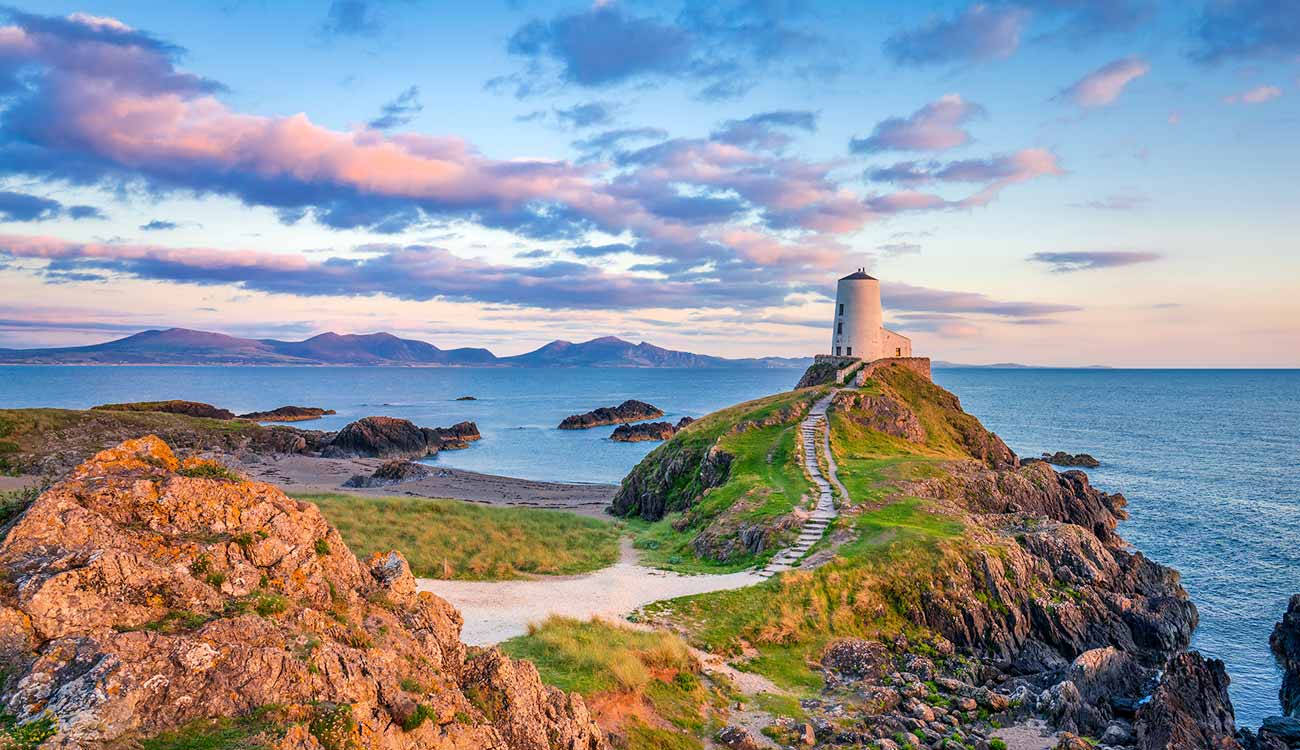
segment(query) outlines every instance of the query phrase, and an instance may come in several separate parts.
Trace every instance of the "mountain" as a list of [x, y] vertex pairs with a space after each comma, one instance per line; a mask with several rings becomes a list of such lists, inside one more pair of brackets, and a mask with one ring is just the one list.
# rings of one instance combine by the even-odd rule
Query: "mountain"
[[771, 367], [801, 367], [808, 360], [769, 357], [765, 358], [731, 359], [666, 349], [644, 342], [636, 344], [610, 336], [577, 343], [561, 340], [552, 342], [532, 352], [500, 359], [503, 364], [530, 366], [665, 367], [700, 368], [742, 366]]
[[501, 358], [484, 348], [443, 349], [424, 341], [400, 338], [388, 333], [358, 334], [325, 333], [297, 342], [268, 339], [245, 339], [219, 333], [175, 328], [145, 331], [120, 339], [90, 346], [34, 349], [0, 349], [0, 364], [311, 365], [456, 366], [534, 366], [637, 367], [805, 367], [808, 359], [763, 358], [753, 359], [729, 359], [666, 349], [646, 343], [635, 344], [613, 337], [599, 338], [584, 342], [555, 341], [527, 354]]

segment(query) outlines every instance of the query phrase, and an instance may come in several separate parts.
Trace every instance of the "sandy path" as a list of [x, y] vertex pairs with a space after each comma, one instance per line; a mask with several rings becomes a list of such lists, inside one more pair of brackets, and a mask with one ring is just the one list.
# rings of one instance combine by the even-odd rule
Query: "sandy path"
[[635, 551], [625, 539], [620, 562], [589, 574], [532, 580], [488, 582], [418, 579], [419, 588], [437, 594], [455, 606], [465, 619], [461, 639], [471, 645], [490, 645], [527, 632], [527, 626], [554, 614], [586, 619], [594, 616], [613, 620], [621, 619], [639, 607], [652, 602], [687, 595], [739, 588], [761, 582], [762, 578], [750, 571], [719, 575], [684, 575], [645, 567], [637, 564]]

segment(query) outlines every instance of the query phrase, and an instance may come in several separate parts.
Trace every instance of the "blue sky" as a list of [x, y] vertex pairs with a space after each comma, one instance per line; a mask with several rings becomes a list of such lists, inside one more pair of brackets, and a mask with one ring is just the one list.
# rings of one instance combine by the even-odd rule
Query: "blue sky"
[[416, 0], [321, 2], [46, 2], [13, 6], [0, 17], [0, 316], [0, 347], [90, 343], [142, 328], [176, 325], [292, 339], [318, 332], [388, 330], [450, 346], [473, 344], [512, 354], [551, 340], [612, 334], [707, 353], [799, 355], [824, 350], [834, 278], [863, 264], [882, 280], [889, 324], [913, 338], [917, 352], [953, 360], [1149, 366], [1300, 366], [1300, 269], [1295, 175], [1300, 172], [1300, 7], [1292, 0], [1161, 3], [1142, 0], [1012, 0], [983, 3], [646, 2], [437, 4]]

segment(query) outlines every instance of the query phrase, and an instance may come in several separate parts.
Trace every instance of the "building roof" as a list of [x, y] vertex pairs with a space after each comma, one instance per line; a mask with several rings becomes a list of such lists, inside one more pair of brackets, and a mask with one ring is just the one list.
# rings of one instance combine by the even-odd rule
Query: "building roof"
[[840, 280], [877, 280], [860, 269], [860, 270], [841, 278]]

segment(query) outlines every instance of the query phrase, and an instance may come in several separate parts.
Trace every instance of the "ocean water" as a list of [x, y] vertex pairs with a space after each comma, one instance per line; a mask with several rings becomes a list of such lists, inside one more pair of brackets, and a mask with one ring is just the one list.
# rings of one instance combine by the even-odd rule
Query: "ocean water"
[[[964, 406], [1023, 456], [1058, 450], [1093, 453], [1104, 465], [1088, 473], [1097, 487], [1127, 496], [1131, 518], [1119, 532], [1145, 555], [1179, 570], [1202, 616], [1193, 646], [1227, 663], [1239, 725], [1256, 727], [1264, 716], [1276, 713], [1280, 676], [1268, 650], [1267, 637], [1291, 593], [1300, 593], [1300, 371], [1085, 370], [969, 369], [935, 370], [935, 381], [959, 395]], [[381, 414], [406, 418], [424, 426], [443, 426], [467, 419], [477, 422], [484, 438], [466, 450], [441, 453], [431, 463], [478, 471], [547, 480], [617, 482], [655, 443], [622, 444], [607, 440], [612, 427], [573, 432], [553, 429], [564, 416], [635, 397], [660, 406], [672, 422], [788, 388], [800, 374], [791, 370], [512, 369], [213, 367], [0, 367], [0, 407], [86, 407], [104, 402], [182, 398], [213, 403], [239, 413], [290, 404], [335, 408], [340, 414], [298, 426], [330, 430], [363, 416]], [[454, 401], [460, 395], [475, 395], [478, 401]]]

